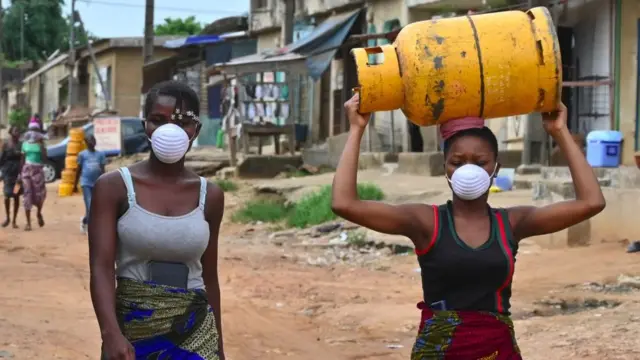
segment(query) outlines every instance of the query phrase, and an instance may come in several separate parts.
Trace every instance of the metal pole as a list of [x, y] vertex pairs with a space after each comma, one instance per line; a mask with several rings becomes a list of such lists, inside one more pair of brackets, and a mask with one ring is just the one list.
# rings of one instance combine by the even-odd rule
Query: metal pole
[[76, 13], [75, 8], [76, 0], [71, 0], [71, 6], [72, 10], [71, 13], [71, 20], [69, 42], [69, 55], [68, 62], [69, 66], [68, 87], [68, 98], [67, 100], [69, 109], [75, 104], [75, 93], [74, 89], [75, 85], [75, 74], [74, 74], [76, 58], [75, 41], [75, 35]]
[[154, 0], [146, 0], [145, 14], [144, 35], [144, 39], [143, 54], [144, 64], [150, 63], [153, 57], [154, 39], [154, 29], [153, 25], [154, 21]]
[[24, 6], [21, 2], [20, 7], [20, 15], [21, 23], [20, 21], [21, 26], [20, 43], [20, 49], [21, 61], [24, 61]]
[[396, 142], [395, 137], [395, 125], [394, 110], [390, 111], [391, 133], [391, 153], [396, 153], [395, 142]]
[[308, 77], [308, 125], [307, 134], [306, 145], [309, 146], [314, 142], [313, 136], [316, 132], [313, 131], [313, 127], [315, 126], [314, 121], [314, 112], [315, 92], [315, 88], [316, 82], [310, 77]]
[[374, 118], [376, 113], [374, 112], [375, 113], [371, 113], [371, 117], [369, 122], [367, 125], [365, 135], [366, 152], [371, 152], [372, 148], [372, 140], [371, 131], [373, 124]]
[[295, 15], [295, 0], [284, 0], [285, 8], [284, 14], [285, 16], [284, 21], [284, 25], [282, 30], [282, 34], [283, 46], [285, 46], [293, 42], [293, 27]]
[[[21, 26], [20, 42], [20, 52], [21, 62], [24, 62], [24, 6], [21, 2], [20, 6], [20, 10], [21, 18], [20, 22]], [[24, 64], [21, 64], [20, 68], [21, 70], [21, 78], [24, 78]]]
[[4, 91], [3, 75], [4, 63], [4, 55], [2, 47], [3, 31], [3, 18], [4, 12], [2, 4], [2, 0], [0, 0], [0, 125], [6, 120], [4, 117], [4, 99], [3, 95]]
[[[523, 149], [521, 157], [521, 165], [531, 165], [531, 147], [532, 143], [531, 138], [531, 133], [533, 117], [530, 113], [526, 115], [526, 123], [524, 127], [523, 142]], [[529, 9], [533, 8], [538, 2], [533, 0], [529, 0], [527, 5]]]
[[[99, 71], [98, 66], [92, 46], [89, 40], [87, 43], [88, 50], [94, 71], [97, 78], [101, 86], [102, 91], [105, 99], [105, 104], [106, 110], [110, 110], [110, 94], [107, 90], [111, 89], [107, 89]], [[80, 27], [83, 33], [86, 33], [83, 22], [78, 12], [76, 12], [77, 19], [80, 25]]]

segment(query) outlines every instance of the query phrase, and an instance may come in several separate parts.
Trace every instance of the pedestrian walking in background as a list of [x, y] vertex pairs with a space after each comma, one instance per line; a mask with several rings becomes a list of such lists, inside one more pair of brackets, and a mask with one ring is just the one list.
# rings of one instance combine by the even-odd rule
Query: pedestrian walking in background
[[82, 151], [78, 154], [77, 161], [78, 165], [74, 187], [77, 192], [78, 182], [80, 182], [85, 205], [85, 214], [81, 221], [81, 230], [85, 233], [89, 220], [91, 199], [94, 186], [99, 177], [105, 172], [106, 158], [104, 153], [96, 150], [96, 138], [92, 135], [87, 135], [85, 138], [87, 149]]
[[175, 81], [157, 83], [149, 92], [144, 103], [145, 129], [151, 143], [149, 159], [101, 176], [94, 186], [90, 213], [101, 215], [91, 218], [88, 225], [91, 281], [91, 295], [103, 340], [102, 359], [191, 359], [216, 360], [225, 358], [222, 339], [220, 293], [217, 268], [218, 250], [218, 233], [224, 209], [224, 196], [221, 188], [185, 168], [184, 157], [201, 128], [198, 96], [188, 85]]
[[42, 210], [46, 196], [46, 187], [43, 166], [43, 162], [47, 157], [47, 151], [43, 136], [39, 136], [41, 128], [37, 121], [31, 121], [28, 126], [29, 130], [25, 137], [21, 147], [23, 155], [23, 162], [21, 174], [21, 178], [24, 191], [24, 204], [26, 219], [25, 231], [32, 231], [31, 218], [31, 209], [35, 206], [37, 210], [37, 220], [40, 227], [45, 226]]
[[[3, 143], [2, 150], [0, 157], [0, 169], [2, 172], [4, 205], [6, 217], [4, 222], [2, 223], [2, 227], [6, 227], [12, 224], [13, 228], [19, 228], [16, 221], [19, 208], [19, 200], [22, 190], [19, 177], [22, 163], [22, 158], [20, 136], [20, 131], [16, 126], [11, 126], [9, 130], [9, 139]], [[11, 203], [13, 198], [13, 218], [10, 217]]]
[[23, 134], [22, 139], [23, 141], [38, 142], [47, 139], [47, 135], [42, 130], [42, 126], [37, 114], [33, 117], [32, 117], [29, 123], [27, 131]]
[[520, 206], [503, 209], [493, 208], [488, 204], [489, 189], [500, 168], [497, 139], [481, 118], [465, 118], [442, 123], [440, 129], [444, 144], [445, 179], [452, 190], [452, 199], [443, 205], [413, 204], [392, 205], [381, 202], [359, 200], [356, 189], [358, 161], [361, 140], [370, 115], [358, 113], [360, 98], [356, 95], [345, 104], [350, 124], [349, 135], [333, 181], [332, 208], [336, 214], [347, 220], [379, 232], [405, 236], [412, 240], [421, 270], [423, 298], [418, 307], [422, 313], [417, 336], [411, 355], [411, 360], [452, 359], [479, 359], [512, 360], [522, 359], [517, 343], [510, 314], [512, 282], [519, 242], [525, 238], [557, 232], [593, 217], [605, 208], [605, 199], [593, 171], [568, 130], [566, 107], [560, 104], [557, 112], [543, 114], [544, 129], [553, 138], [565, 155], [574, 181], [576, 199], [540, 207]]

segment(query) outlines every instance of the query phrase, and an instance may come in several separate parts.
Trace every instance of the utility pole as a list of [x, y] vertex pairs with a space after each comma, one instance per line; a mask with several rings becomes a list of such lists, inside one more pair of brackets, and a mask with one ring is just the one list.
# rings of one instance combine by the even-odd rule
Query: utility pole
[[146, 0], [145, 14], [144, 35], [144, 39], [143, 54], [144, 64], [148, 64], [152, 59], [153, 55], [154, 41], [154, 0]]
[[[92, 46], [91, 40], [87, 40], [87, 46], [91, 61], [94, 69], [95, 75], [100, 84], [105, 101], [105, 106], [106, 110], [110, 110], [110, 93], [111, 89], [107, 89], [105, 85], [104, 80], [101, 75], [99, 69]], [[80, 28], [83, 33], [86, 33], [86, 28], [85, 30], [84, 24], [77, 10], [73, 15], [76, 20], [78, 21]]]
[[75, 43], [75, 37], [76, 13], [75, 8], [76, 0], [71, 0], [71, 20], [69, 40], [69, 49], [68, 66], [69, 70], [68, 83], [68, 108], [70, 109], [76, 103], [75, 98], [75, 69], [76, 56]]
[[24, 4], [20, 3], [20, 24], [21, 28], [20, 41], [20, 49], [21, 61], [24, 61]]
[[4, 60], [4, 54], [2, 46], [3, 34], [3, 22], [4, 10], [2, 4], [2, 0], [0, 0], [0, 124], [2, 124], [5, 119], [4, 116], [4, 104], [3, 100], [4, 86], [3, 78]]
[[23, 62], [21, 66], [21, 78], [24, 78], [24, 3], [20, 3], [20, 15], [21, 13], [20, 20], [21, 27], [20, 44], [20, 50], [21, 62]]
[[283, 39], [282, 45], [285, 46], [293, 42], [293, 29], [295, 14], [295, 0], [283, 0], [285, 4], [284, 19], [284, 25], [282, 29], [282, 41]]
[[[526, 115], [525, 125], [523, 131], [523, 151], [521, 157], [521, 165], [527, 166], [532, 164], [532, 160], [531, 154], [532, 146], [532, 136], [534, 119], [536, 119], [538, 115], [530, 113]], [[539, 5], [539, 1], [535, 0], [528, 0], [527, 5], [529, 9]], [[542, 161], [542, 157], [540, 160]]]

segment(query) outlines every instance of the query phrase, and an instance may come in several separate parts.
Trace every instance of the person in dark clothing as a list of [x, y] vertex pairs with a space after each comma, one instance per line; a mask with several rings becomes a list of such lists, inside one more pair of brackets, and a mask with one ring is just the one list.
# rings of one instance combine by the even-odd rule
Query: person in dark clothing
[[[21, 170], [21, 158], [22, 160], [20, 137], [20, 132], [17, 127], [13, 126], [9, 130], [10, 138], [2, 145], [2, 152], [0, 156], [0, 168], [2, 172], [4, 203], [6, 217], [4, 222], [2, 223], [2, 227], [6, 227], [11, 223], [14, 228], [18, 228], [16, 220], [19, 208], [19, 198], [20, 192], [16, 186], [19, 182], [19, 177]], [[13, 199], [14, 204], [13, 209], [13, 219], [10, 215], [11, 199]]]
[[443, 205], [412, 204], [391, 205], [382, 202], [358, 200], [356, 188], [358, 161], [361, 138], [370, 115], [358, 113], [359, 99], [356, 95], [345, 104], [350, 123], [349, 135], [333, 181], [332, 194], [332, 208], [335, 213], [345, 219], [378, 232], [405, 236], [412, 240], [421, 269], [423, 298], [418, 307], [422, 312], [417, 338], [411, 354], [411, 360], [449, 359], [474, 359], [517, 360], [522, 358], [516, 342], [509, 309], [515, 261], [519, 241], [526, 238], [560, 231], [596, 215], [605, 208], [605, 200], [597, 180], [581, 150], [573, 140], [566, 124], [566, 107], [560, 104], [557, 112], [543, 114], [543, 124], [546, 131], [559, 145], [568, 160], [574, 183], [576, 199], [540, 207], [522, 206], [499, 209], [490, 207], [488, 200], [490, 186], [499, 169], [497, 139], [480, 118], [467, 118], [446, 122], [439, 127], [444, 140], [445, 178], [452, 190], [452, 199]]
[[420, 126], [408, 121], [408, 129], [410, 144], [410, 152], [424, 152], [424, 143], [422, 135], [420, 131]]

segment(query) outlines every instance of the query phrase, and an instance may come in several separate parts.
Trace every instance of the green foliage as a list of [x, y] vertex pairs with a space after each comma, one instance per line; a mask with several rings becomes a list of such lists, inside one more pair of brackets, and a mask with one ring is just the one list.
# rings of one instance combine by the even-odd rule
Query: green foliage
[[3, 49], [8, 61], [21, 60], [21, 29], [24, 29], [24, 59], [38, 61], [45, 59], [63, 44], [65, 32], [68, 32], [67, 23], [62, 13], [63, 0], [34, 1], [24, 0], [13, 0], [10, 7], [6, 8], [3, 20]]
[[[7, 62], [11, 65], [15, 65], [17, 61], [23, 60], [21, 48], [24, 44], [24, 60], [30, 60], [38, 62], [42, 62], [58, 49], [63, 53], [69, 50], [70, 15], [66, 17], [63, 13], [64, 0], [12, 0], [11, 5], [4, 10], [2, 43]], [[88, 39], [96, 39], [91, 35], [84, 32], [76, 24], [75, 39], [76, 48], [87, 44]], [[22, 29], [24, 29], [24, 42], [21, 41]]]
[[237, 190], [238, 188], [237, 184], [230, 180], [222, 179], [218, 179], [214, 181], [220, 188], [223, 192], [232, 192]]
[[[331, 210], [331, 186], [327, 185], [316, 191], [305, 196], [292, 206], [288, 206], [283, 199], [270, 199], [260, 198], [252, 200], [246, 203], [233, 215], [232, 220], [236, 222], [247, 223], [260, 221], [274, 223], [282, 220], [286, 220], [286, 224], [290, 227], [304, 228], [310, 226], [321, 224], [338, 218]], [[373, 184], [358, 184], [357, 187], [359, 198], [363, 200], [373, 200], [378, 201], [384, 199], [384, 194], [380, 188]]]
[[232, 217], [233, 222], [246, 223], [255, 222], [259, 221], [264, 222], [276, 222], [285, 218], [288, 214], [289, 209], [284, 203], [284, 201], [280, 201], [269, 199], [255, 199], [244, 204]]
[[8, 117], [9, 125], [16, 126], [21, 129], [26, 129], [27, 127], [30, 116], [30, 110], [22, 108], [17, 108], [10, 111]]
[[159, 36], [176, 35], [181, 35], [186, 36], [191, 35], [195, 35], [199, 34], [202, 30], [202, 24], [196, 21], [195, 16], [190, 16], [184, 19], [178, 18], [173, 18], [169, 17], [164, 19], [164, 23], [155, 26], [155, 35]]
[[368, 243], [366, 231], [360, 230], [356, 230], [352, 231], [347, 232], [347, 243], [354, 247], [360, 248], [365, 247]]
[[[331, 186], [325, 186], [319, 190], [304, 197], [300, 201], [296, 203], [288, 219], [288, 226], [302, 228], [323, 223], [338, 218], [331, 209]], [[358, 184], [357, 188], [359, 198], [363, 200], [382, 200], [384, 197], [382, 190], [377, 186], [373, 184]]]

